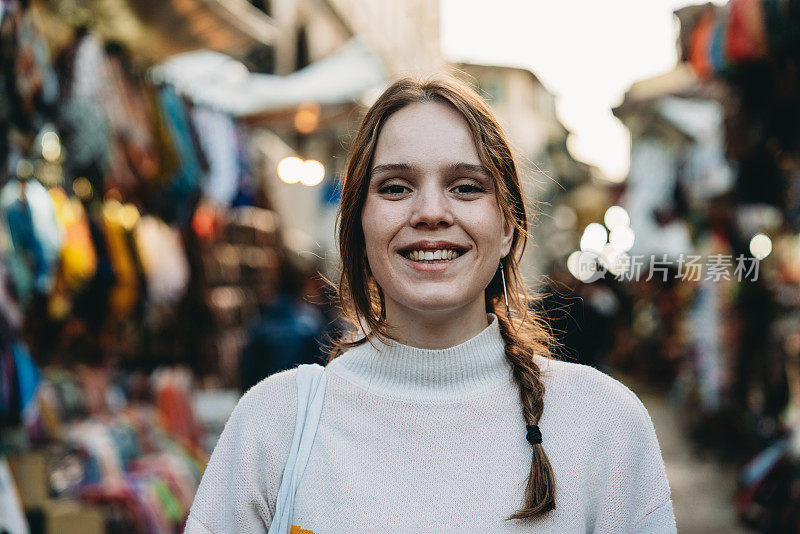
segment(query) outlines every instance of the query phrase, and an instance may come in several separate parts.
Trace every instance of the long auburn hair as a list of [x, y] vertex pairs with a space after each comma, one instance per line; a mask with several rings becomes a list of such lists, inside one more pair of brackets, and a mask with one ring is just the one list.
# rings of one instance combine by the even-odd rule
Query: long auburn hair
[[[509, 303], [512, 313], [507, 315], [499, 270], [486, 289], [486, 311], [496, 314], [505, 344], [505, 353], [518, 386], [523, 415], [527, 424], [538, 424], [543, 412], [544, 386], [539, 368], [534, 359], [535, 354], [552, 358], [553, 336], [547, 322], [528, 307], [534, 295], [527, 287], [520, 273], [519, 261], [529, 237], [525, 200], [511, 149], [500, 126], [481, 97], [468, 85], [448, 75], [425, 80], [407, 77], [398, 80], [385, 90], [366, 113], [354, 138], [346, 168], [338, 217], [338, 237], [342, 269], [337, 289], [339, 303], [345, 315], [364, 336], [352, 341], [340, 341], [329, 353], [329, 362], [348, 349], [369, 341], [376, 335], [391, 339], [387, 323], [384, 295], [371, 273], [365, 257], [365, 242], [361, 221], [376, 144], [383, 125], [392, 114], [407, 105], [422, 102], [437, 102], [452, 106], [467, 120], [481, 161], [493, 176], [498, 203], [506, 219], [514, 222], [514, 230], [511, 249], [504, 261]], [[522, 519], [538, 517], [555, 508], [555, 479], [552, 467], [541, 444], [533, 444], [532, 459], [522, 508], [506, 519]]]

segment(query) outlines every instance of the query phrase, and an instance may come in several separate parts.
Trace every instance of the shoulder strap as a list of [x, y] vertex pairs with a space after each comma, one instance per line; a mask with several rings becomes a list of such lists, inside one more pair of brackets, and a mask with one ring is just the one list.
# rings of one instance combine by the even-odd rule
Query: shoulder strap
[[296, 375], [297, 395], [297, 411], [295, 427], [292, 443], [279, 488], [276, 503], [276, 511], [271, 523], [268, 534], [287, 534], [293, 514], [295, 493], [306, 467], [322, 410], [326, 383], [325, 368], [317, 364], [303, 364], [298, 367]]

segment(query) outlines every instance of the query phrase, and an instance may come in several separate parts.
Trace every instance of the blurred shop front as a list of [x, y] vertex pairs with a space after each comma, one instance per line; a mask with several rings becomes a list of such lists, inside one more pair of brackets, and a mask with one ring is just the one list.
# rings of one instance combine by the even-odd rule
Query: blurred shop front
[[[435, 9], [420, 4], [417, 14], [433, 14], [424, 28], [402, 10], [378, 2], [360, 7], [348, 2], [132, 1], [3, 0], [0, 4], [0, 165], [0, 510], [0, 532], [180, 532], [214, 442], [243, 389], [276, 369], [321, 358], [321, 341], [337, 336], [328, 287], [315, 273], [332, 275], [333, 221], [347, 138], [363, 109], [392, 76], [409, 67], [436, 70], [440, 61], [436, 31], [399, 54], [383, 47], [438, 26]], [[294, 360], [265, 367], [254, 356], [275, 345], [295, 347]]]
[[679, 9], [681, 61], [672, 72], [633, 84], [614, 113], [631, 131], [631, 168], [625, 185], [616, 200], [626, 211], [636, 238], [628, 256], [645, 258], [641, 276], [619, 275], [614, 281], [630, 310], [627, 349], [615, 352], [615, 365], [651, 383], [664, 383], [694, 448], [739, 469], [737, 488], [731, 488], [733, 506], [742, 524], [763, 532], [800, 532], [800, 263], [800, 3], [792, 1], [733, 0], [724, 5], [697, 5]]

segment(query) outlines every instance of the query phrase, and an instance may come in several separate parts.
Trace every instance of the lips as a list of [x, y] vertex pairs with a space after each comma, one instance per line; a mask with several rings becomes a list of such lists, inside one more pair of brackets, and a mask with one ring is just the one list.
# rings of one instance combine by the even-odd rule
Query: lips
[[398, 249], [398, 253], [416, 270], [427, 272], [437, 272], [445, 269], [452, 264], [470, 249], [467, 247], [453, 242], [438, 240], [440, 241], [419, 241]]

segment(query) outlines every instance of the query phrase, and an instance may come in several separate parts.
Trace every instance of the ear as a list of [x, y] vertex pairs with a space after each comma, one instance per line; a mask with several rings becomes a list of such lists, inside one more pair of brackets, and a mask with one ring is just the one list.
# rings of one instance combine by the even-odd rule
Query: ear
[[503, 234], [501, 244], [501, 258], [505, 257], [509, 254], [513, 240], [515, 228], [513, 224], [503, 215]]

